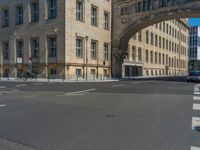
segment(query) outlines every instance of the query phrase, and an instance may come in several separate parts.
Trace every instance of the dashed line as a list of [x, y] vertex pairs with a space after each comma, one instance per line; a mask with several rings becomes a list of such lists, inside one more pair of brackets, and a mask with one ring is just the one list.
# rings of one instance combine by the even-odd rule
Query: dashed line
[[193, 131], [196, 127], [200, 127], [200, 117], [192, 117], [192, 127]]
[[32, 98], [37, 96], [35, 95], [28, 95], [23, 97], [27, 98]]
[[200, 110], [200, 104], [198, 104], [194, 103], [193, 106], [193, 110]]
[[36, 83], [33, 85], [37, 86], [38, 85], [42, 85], [42, 83]]
[[131, 83], [134, 85], [140, 84], [144, 82], [133, 82], [135, 83]]
[[199, 101], [200, 100], [200, 96], [193, 96], [193, 100]]
[[0, 106], [0, 107], [4, 107], [8, 105], [3, 104], [1, 105]]
[[195, 95], [200, 95], [200, 92], [195, 91], [194, 94]]
[[112, 85], [112, 87], [121, 87], [126, 85], [123, 84], [120, 84], [116, 85]]
[[68, 96], [78, 94], [89, 92], [96, 91], [96, 89], [87, 89], [89, 90], [85, 90], [74, 92], [66, 93], [65, 96]]
[[200, 150], [200, 147], [197, 147], [191, 146], [191, 150]]
[[20, 85], [16, 85], [16, 87], [23, 87], [28, 85], [25, 84], [18, 84]]
[[3, 86], [0, 86], [0, 89], [5, 89], [7, 87]]

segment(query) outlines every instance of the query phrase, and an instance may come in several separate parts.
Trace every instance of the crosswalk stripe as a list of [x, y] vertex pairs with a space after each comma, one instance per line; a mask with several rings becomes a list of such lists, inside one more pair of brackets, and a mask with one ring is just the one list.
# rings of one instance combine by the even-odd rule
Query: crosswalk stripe
[[5, 107], [7, 105], [3, 104], [1, 105], [0, 106], [1, 107]]
[[200, 150], [200, 147], [197, 147], [191, 146], [191, 150]]
[[200, 127], [200, 117], [192, 117], [192, 129], [195, 129], [196, 127]]
[[0, 86], [0, 89], [5, 89], [7, 87], [3, 86]]
[[193, 106], [193, 110], [200, 110], [200, 104], [198, 104], [194, 103]]
[[20, 85], [16, 85], [16, 87], [23, 87], [28, 85], [25, 84], [18, 84]]
[[200, 96], [193, 96], [193, 100], [200, 100]]
[[194, 95], [200, 95], [200, 92], [194, 92]]
[[199, 88], [198, 87], [194, 87], [194, 91], [197, 91], [195, 92], [199, 91]]

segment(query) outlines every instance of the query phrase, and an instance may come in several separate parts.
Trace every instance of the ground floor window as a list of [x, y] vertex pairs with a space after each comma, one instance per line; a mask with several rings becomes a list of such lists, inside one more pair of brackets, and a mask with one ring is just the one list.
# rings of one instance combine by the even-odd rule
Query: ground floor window
[[76, 76], [81, 77], [81, 69], [76, 69]]

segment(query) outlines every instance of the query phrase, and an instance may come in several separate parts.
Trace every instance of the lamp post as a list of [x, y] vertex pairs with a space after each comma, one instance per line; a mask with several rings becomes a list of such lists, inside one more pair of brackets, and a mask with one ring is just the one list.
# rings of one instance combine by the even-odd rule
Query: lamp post
[[85, 37], [86, 41], [86, 47], [85, 52], [86, 64], [86, 68], [85, 79], [87, 82], [88, 78], [88, 49], [87, 44], [88, 40], [88, 36]]

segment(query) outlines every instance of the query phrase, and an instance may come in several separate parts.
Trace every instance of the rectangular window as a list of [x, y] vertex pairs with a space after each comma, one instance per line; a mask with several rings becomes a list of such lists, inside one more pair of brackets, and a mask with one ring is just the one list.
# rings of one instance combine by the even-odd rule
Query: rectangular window
[[38, 1], [34, 0], [36, 1], [32, 1], [31, 4], [31, 22], [38, 22], [39, 20], [39, 5]]
[[108, 61], [109, 57], [109, 45], [108, 44], [104, 44], [104, 61]]
[[91, 41], [91, 59], [96, 59], [97, 49], [97, 42], [95, 41]]
[[152, 32], [151, 34], [151, 45], [155, 44], [154, 43], [154, 37]]
[[93, 6], [91, 8], [91, 25], [96, 26], [97, 26], [97, 7]]
[[153, 63], [153, 51], [151, 51], [150, 54], [150, 59], [152, 65]]
[[155, 45], [157, 48], [158, 44], [158, 35], [155, 35]]
[[52, 37], [48, 37], [48, 56], [51, 57], [56, 57], [57, 53], [57, 40], [56, 36], [50, 36]]
[[141, 61], [142, 61], [142, 49], [140, 48], [138, 48], [138, 60]]
[[132, 60], [135, 61], [136, 59], [136, 47], [134, 45], [132, 48]]
[[57, 0], [48, 0], [48, 19], [56, 18], [57, 16]]
[[78, 58], [82, 58], [83, 56], [83, 39], [81, 38], [77, 38], [76, 41], [76, 57]]
[[2, 27], [6, 27], [9, 26], [9, 10], [8, 9], [4, 9], [3, 12], [2, 16], [3, 14], [2, 18], [3, 16], [2, 21]]
[[109, 13], [108, 12], [104, 12], [104, 28], [105, 30], [109, 30], [109, 21], [110, 23]]
[[146, 44], [149, 44], [149, 31], [146, 31]]
[[17, 50], [16, 56], [19, 58], [23, 58], [23, 40], [17, 40], [16, 43], [16, 52]]
[[23, 24], [23, 6], [21, 5], [17, 6], [16, 7], [16, 23], [17, 25], [22, 24]]
[[81, 69], [76, 69], [76, 75], [77, 77], [81, 77], [82, 76], [81, 73]]
[[76, 3], [76, 19], [80, 21], [83, 21], [84, 19], [83, 15], [84, 17], [84, 4], [83, 0], [77, 0]]
[[146, 50], [146, 62], [149, 62], [149, 52], [150, 51]]
[[38, 38], [35, 38], [31, 39], [31, 50], [32, 58], [38, 58], [39, 56], [39, 39]]
[[5, 59], [9, 59], [9, 42], [3, 42], [3, 58]]

